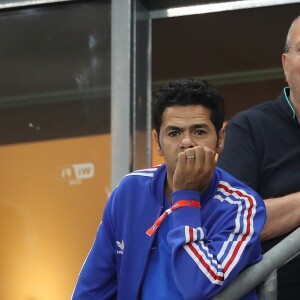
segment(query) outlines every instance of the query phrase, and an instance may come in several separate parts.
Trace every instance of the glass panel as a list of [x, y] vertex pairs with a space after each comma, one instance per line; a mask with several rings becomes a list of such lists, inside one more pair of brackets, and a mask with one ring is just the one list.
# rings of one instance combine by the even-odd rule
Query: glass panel
[[62, 300], [69, 299], [81, 267], [91, 245], [101, 218], [103, 207], [109, 194], [110, 176], [110, 1], [86, 1], [82, 3], [74, 1], [73, 3], [0, 11], [0, 88], [0, 178], [1, 182], [0, 203], [0, 224], [2, 241], [0, 247], [0, 299], [23, 300]]
[[281, 64], [281, 57], [288, 29], [300, 8], [300, 4], [285, 5], [232, 11], [165, 19], [153, 19], [153, 86], [155, 90], [161, 85], [173, 79], [195, 77], [207, 79], [217, 87], [226, 99], [227, 117], [231, 117], [240, 110], [263, 101], [271, 100], [278, 95], [285, 82]]
[[[280, 92], [282, 88], [286, 85], [281, 63], [281, 57], [288, 29], [294, 18], [298, 16], [300, 4], [284, 5], [231, 11], [165, 19], [153, 19], [152, 53], [153, 87], [154, 91], [168, 82], [175, 79], [195, 77], [205, 79], [211, 82], [225, 98], [226, 106], [226, 118], [229, 119], [238, 112], [251, 106], [274, 99]], [[154, 164], [162, 161], [154, 153], [153, 158]]]

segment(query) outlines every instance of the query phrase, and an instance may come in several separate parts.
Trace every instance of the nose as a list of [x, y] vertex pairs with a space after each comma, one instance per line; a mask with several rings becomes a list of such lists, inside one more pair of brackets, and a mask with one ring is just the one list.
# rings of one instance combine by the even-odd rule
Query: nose
[[181, 141], [180, 145], [180, 149], [183, 150], [188, 148], [192, 148], [196, 145], [191, 135], [192, 134], [186, 133], [188, 134], [184, 134]]

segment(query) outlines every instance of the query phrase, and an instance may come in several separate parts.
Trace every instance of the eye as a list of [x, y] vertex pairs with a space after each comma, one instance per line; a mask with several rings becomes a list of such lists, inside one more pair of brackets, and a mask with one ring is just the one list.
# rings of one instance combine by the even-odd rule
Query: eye
[[206, 131], [202, 129], [198, 129], [193, 133], [197, 135], [202, 135], [206, 134]]
[[173, 130], [173, 131], [168, 132], [168, 136], [173, 137], [175, 137], [179, 135], [180, 134], [179, 131], [177, 131]]

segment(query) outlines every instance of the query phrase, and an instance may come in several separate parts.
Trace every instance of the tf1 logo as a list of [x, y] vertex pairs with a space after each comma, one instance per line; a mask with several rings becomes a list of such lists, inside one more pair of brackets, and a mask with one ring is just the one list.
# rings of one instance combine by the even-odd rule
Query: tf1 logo
[[81, 181], [85, 179], [89, 179], [94, 177], [95, 169], [94, 164], [92, 163], [82, 163], [78, 164], [72, 164], [72, 165], [61, 168], [59, 174], [60, 179], [67, 180], [69, 180], [69, 183], [72, 184], [81, 183]]

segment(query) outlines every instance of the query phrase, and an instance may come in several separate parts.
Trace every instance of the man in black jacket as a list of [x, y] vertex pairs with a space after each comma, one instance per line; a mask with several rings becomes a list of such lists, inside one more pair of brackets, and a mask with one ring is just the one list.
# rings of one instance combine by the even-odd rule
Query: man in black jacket
[[[267, 251], [300, 225], [300, 15], [293, 22], [287, 34], [285, 50], [282, 56], [282, 63], [288, 87], [284, 89], [275, 101], [267, 103], [251, 108], [236, 115], [227, 125], [225, 147], [218, 161], [218, 166], [224, 169], [257, 191], [265, 201], [268, 217], [267, 222], [261, 234], [263, 250]], [[300, 294], [300, 257], [299, 255], [278, 271], [278, 299], [297, 299]]]

